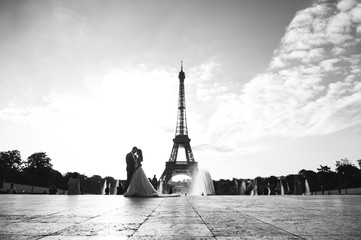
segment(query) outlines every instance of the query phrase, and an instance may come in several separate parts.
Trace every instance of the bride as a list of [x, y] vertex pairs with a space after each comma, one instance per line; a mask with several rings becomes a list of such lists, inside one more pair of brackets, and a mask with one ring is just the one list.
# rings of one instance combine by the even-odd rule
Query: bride
[[162, 194], [155, 190], [153, 186], [148, 179], [141, 166], [141, 162], [143, 161], [143, 157], [141, 149], [138, 149], [136, 153], [138, 157], [136, 158], [135, 163], [135, 169], [132, 176], [129, 186], [127, 190], [124, 194], [125, 197], [155, 197], [166, 196]]

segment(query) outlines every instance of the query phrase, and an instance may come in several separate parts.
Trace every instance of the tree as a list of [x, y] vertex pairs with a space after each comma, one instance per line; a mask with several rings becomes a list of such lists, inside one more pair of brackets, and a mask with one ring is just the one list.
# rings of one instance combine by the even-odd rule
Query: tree
[[229, 180], [220, 179], [218, 182], [217, 187], [217, 194], [220, 195], [226, 195], [230, 194], [231, 186], [232, 184], [233, 186], [234, 182], [233, 183]]
[[0, 152], [0, 175], [1, 177], [8, 181], [14, 181], [21, 173], [23, 164], [21, 158], [20, 151], [16, 150], [11, 150], [13, 151], [8, 151]]
[[103, 180], [101, 176], [97, 175], [93, 175], [93, 176], [89, 178], [89, 177], [82, 175], [80, 175], [81, 189], [82, 187], [83, 193], [90, 194], [100, 194], [101, 190], [101, 186], [104, 180]]
[[51, 160], [47, 155], [45, 152], [37, 152], [39, 153], [35, 153], [28, 157], [27, 166], [30, 168], [42, 169], [44, 168], [51, 169], [53, 165], [51, 163], [50, 164]]
[[50, 171], [49, 180], [50, 185], [55, 185], [57, 189], [58, 188], [64, 190], [64, 178], [62, 174], [58, 171], [53, 169]]
[[346, 158], [344, 159], [339, 160], [341, 161], [336, 161], [336, 170], [338, 178], [339, 188], [344, 188], [346, 189], [352, 187], [358, 187], [360, 186], [359, 181], [360, 183], [360, 172], [358, 168], [354, 165]]
[[290, 174], [286, 176], [286, 181], [285, 192], [290, 195], [291, 195], [295, 194], [296, 190], [295, 192], [295, 176], [297, 175], [291, 174]]
[[325, 166], [320, 165], [320, 168], [317, 168], [318, 172], [317, 173], [317, 182], [320, 187], [323, 195], [324, 191], [325, 190], [337, 189], [337, 184], [335, 184], [335, 173], [330, 170], [330, 166], [329, 168], [326, 164]]
[[320, 165], [320, 168], [317, 168], [318, 172], [327, 173], [331, 171], [330, 169], [331, 168], [326, 165], [324, 166]]
[[279, 181], [277, 177], [275, 176], [271, 176], [268, 178], [269, 188], [270, 192], [271, 190], [270, 195], [276, 195], [277, 193], [277, 189], [278, 191], [277, 186], [279, 185]]
[[27, 171], [32, 173], [32, 186], [36, 185], [41, 186], [48, 187], [50, 183], [50, 176], [52, 171], [52, 167], [51, 160], [44, 151], [32, 154], [33, 155], [29, 156], [26, 164], [26, 169]]
[[265, 193], [265, 179], [259, 176], [255, 178], [256, 183], [257, 187], [257, 195], [264, 195]]

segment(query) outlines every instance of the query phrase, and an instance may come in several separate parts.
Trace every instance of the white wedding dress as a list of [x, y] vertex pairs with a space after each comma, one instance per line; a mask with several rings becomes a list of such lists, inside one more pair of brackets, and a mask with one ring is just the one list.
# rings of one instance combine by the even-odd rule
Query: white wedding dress
[[129, 186], [127, 190], [124, 194], [125, 197], [158, 197], [162, 195], [154, 189], [154, 188], [148, 179], [141, 166], [140, 166], [138, 167], [137, 167], [132, 176]]

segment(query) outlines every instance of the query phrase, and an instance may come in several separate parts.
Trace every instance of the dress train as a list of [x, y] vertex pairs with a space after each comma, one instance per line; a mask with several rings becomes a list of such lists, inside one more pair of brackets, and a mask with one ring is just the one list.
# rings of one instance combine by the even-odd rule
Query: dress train
[[177, 197], [181, 195], [175, 194], [162, 194], [155, 190], [155, 189], [148, 179], [141, 166], [135, 170], [133, 174], [128, 188], [126, 192], [124, 193], [124, 197]]

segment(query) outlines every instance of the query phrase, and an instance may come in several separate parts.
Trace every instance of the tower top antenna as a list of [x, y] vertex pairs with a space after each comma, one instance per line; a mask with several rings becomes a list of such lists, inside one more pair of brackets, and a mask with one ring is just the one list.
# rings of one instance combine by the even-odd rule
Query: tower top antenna
[[185, 77], [185, 73], [183, 71], [183, 61], [181, 61], [181, 71], [179, 73], [179, 79], [182, 81], [184, 81]]

